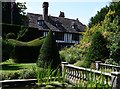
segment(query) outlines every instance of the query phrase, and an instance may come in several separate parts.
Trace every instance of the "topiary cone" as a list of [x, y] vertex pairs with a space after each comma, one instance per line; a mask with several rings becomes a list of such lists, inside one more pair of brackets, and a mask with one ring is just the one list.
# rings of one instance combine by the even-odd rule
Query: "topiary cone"
[[49, 66], [53, 69], [56, 69], [61, 63], [59, 52], [55, 39], [53, 34], [51, 30], [50, 30], [47, 36], [44, 41], [40, 50], [40, 52], [37, 63], [37, 66], [42, 67]]

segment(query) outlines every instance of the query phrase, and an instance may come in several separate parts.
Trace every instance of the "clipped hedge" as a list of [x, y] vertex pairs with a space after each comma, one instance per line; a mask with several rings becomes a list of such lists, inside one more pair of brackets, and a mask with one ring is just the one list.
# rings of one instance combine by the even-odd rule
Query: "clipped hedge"
[[1, 39], [2, 43], [2, 61], [4, 61], [8, 60], [13, 52], [14, 47], [11, 43], [10, 41]]
[[50, 66], [51, 69], [55, 69], [58, 68], [59, 65], [60, 67], [61, 61], [59, 53], [55, 39], [52, 31], [50, 30], [46, 38], [45, 37], [45, 41], [44, 41], [42, 46], [40, 50], [40, 54], [37, 61], [37, 66], [44, 68], [46, 65], [46, 67]]
[[27, 42], [18, 41], [14, 39], [8, 39], [8, 41], [9, 41], [13, 44], [10, 44], [15, 46], [14, 54], [12, 56], [15, 62], [18, 63], [32, 63], [36, 62], [37, 58], [38, 60], [39, 51], [44, 40], [44, 37], [40, 37], [36, 39], [31, 41]]

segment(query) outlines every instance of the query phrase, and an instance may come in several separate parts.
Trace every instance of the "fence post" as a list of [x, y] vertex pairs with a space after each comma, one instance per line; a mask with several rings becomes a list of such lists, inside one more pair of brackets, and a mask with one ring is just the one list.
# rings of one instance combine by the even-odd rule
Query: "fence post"
[[62, 69], [62, 77], [64, 74], [64, 66], [69, 64], [67, 63], [69, 62], [63, 62], [61, 63]]
[[113, 88], [118, 89], [120, 89], [120, 72], [111, 72], [111, 77], [112, 75], [111, 81], [111, 85], [112, 83]]
[[95, 61], [96, 66], [96, 70], [99, 70], [100, 68], [100, 63], [103, 63], [100, 61]]

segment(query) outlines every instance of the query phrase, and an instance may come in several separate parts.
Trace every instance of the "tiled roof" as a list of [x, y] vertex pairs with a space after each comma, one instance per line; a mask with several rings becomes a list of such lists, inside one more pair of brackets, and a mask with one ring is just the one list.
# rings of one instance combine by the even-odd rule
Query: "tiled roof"
[[[27, 15], [29, 19], [29, 21], [28, 26], [31, 27], [38, 28], [40, 30], [49, 30], [50, 29], [54, 31], [66, 32], [70, 32], [74, 33], [83, 32], [85, 31], [85, 28], [86, 26], [82, 24], [79, 20], [70, 19], [62, 17], [60, 17], [48, 16], [48, 21], [44, 21], [44, 27], [41, 27], [39, 26], [37, 20], [38, 22], [39, 18], [42, 18], [42, 15], [41, 14], [27, 13]], [[77, 28], [72, 28], [72, 25], [75, 25], [76, 27]]]

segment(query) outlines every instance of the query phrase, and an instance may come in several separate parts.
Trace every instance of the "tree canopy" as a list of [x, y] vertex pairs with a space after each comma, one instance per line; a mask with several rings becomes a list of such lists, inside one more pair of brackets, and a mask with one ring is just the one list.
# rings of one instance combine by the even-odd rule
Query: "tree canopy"
[[25, 11], [27, 9], [25, 5], [25, 3], [21, 3], [17, 2], [18, 3], [14, 2], [2, 2], [2, 23], [14, 24], [23, 25], [24, 24], [23, 17], [25, 19], [26, 18], [24, 10]]
[[[99, 11], [98, 11], [96, 15], [92, 17], [91, 18], [88, 24], [89, 27], [93, 27], [94, 25], [101, 24], [104, 19], [105, 19], [105, 15], [111, 10], [111, 11], [115, 11], [116, 13], [115, 12], [116, 15], [114, 16], [118, 15], [120, 18], [120, 1], [118, 2], [112, 2], [108, 5], [110, 6], [106, 6], [104, 7]], [[113, 16], [111, 20], [112, 21], [115, 17]]]

